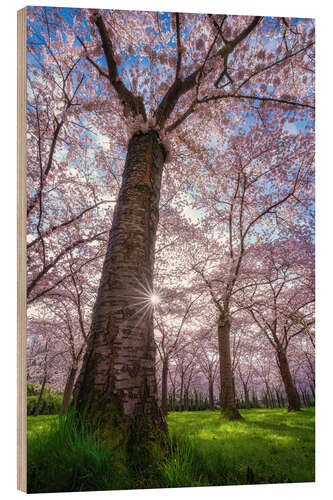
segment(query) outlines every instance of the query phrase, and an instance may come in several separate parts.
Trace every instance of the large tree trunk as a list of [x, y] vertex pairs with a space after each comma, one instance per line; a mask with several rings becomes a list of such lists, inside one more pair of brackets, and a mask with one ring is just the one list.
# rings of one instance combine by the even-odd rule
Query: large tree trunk
[[287, 356], [285, 351], [281, 349], [281, 350], [277, 352], [277, 359], [279, 368], [285, 389], [288, 401], [288, 411], [299, 411], [301, 408], [301, 402], [296, 388], [292, 379], [289, 367]]
[[161, 406], [163, 415], [167, 415], [168, 411], [168, 356], [167, 356], [163, 359], [162, 372], [162, 397]]
[[39, 394], [39, 395], [36, 406], [34, 412], [34, 416], [38, 416], [40, 409], [41, 402], [45, 387], [47, 378], [47, 376], [44, 376]]
[[77, 364], [75, 363], [74, 362], [70, 369], [67, 379], [65, 388], [62, 403], [61, 412], [62, 416], [67, 414], [74, 385], [76, 375], [77, 371]]
[[158, 223], [160, 190], [165, 151], [155, 131], [151, 130], [147, 134], [137, 133], [129, 140], [128, 150], [120, 192], [115, 210], [97, 298], [93, 309], [91, 329], [81, 371], [74, 392], [74, 398], [77, 409], [99, 424], [103, 439], [110, 442], [125, 460], [128, 466], [149, 466], [154, 462], [153, 450], [167, 446], [168, 440], [167, 424], [157, 403], [157, 390], [155, 374], [155, 348], [153, 334], [153, 312], [150, 298], [153, 288], [153, 273], [156, 232]]
[[236, 406], [235, 395], [233, 385], [233, 378], [231, 361], [230, 338], [230, 322], [229, 318], [225, 317], [221, 313], [218, 323], [218, 341], [219, 353], [220, 371], [221, 393], [221, 418], [229, 420], [238, 419], [242, 418]]

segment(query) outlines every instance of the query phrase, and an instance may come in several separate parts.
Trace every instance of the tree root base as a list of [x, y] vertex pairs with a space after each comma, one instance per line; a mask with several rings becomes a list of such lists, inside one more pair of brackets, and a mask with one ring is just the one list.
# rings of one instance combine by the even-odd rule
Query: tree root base
[[239, 412], [238, 409], [232, 409], [224, 408], [226, 409], [221, 409], [221, 419], [230, 421], [233, 420], [243, 420], [243, 418]]
[[154, 416], [138, 415], [131, 417], [123, 413], [117, 400], [112, 401], [102, 398], [98, 399], [95, 395], [93, 404], [88, 405], [85, 410], [79, 412], [79, 419], [92, 430], [97, 432], [98, 438], [104, 444], [110, 445], [112, 452], [112, 468], [119, 478], [126, 476], [135, 478], [137, 488], [149, 488], [154, 487], [154, 483], [159, 472], [159, 465], [169, 452], [169, 440], [167, 426], [163, 417]]

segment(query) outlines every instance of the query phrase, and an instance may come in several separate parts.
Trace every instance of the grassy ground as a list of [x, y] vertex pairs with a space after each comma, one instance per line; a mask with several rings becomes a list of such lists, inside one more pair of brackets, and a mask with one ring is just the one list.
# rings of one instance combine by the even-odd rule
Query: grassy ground
[[315, 421], [314, 408], [307, 408], [298, 413], [289, 413], [284, 409], [265, 410], [267, 409], [241, 410], [244, 421], [220, 422], [218, 412], [187, 412], [170, 414], [168, 420], [170, 432], [186, 433], [193, 445], [194, 450], [203, 466], [202, 476], [211, 484], [216, 484], [220, 478], [222, 484], [273, 483], [314, 481], [314, 460], [315, 442], [314, 425]]
[[52, 425], [52, 423], [58, 420], [58, 415], [41, 415], [37, 417], [31, 416], [27, 416], [27, 429], [28, 439], [38, 434], [43, 431], [46, 431], [50, 429]]
[[[220, 420], [218, 411], [169, 413], [168, 420], [171, 442], [171, 453], [167, 460], [161, 461], [159, 474], [148, 486], [153, 487], [174, 487], [191, 486], [314, 481], [314, 450], [315, 442], [314, 427], [315, 417], [313, 408], [307, 408], [298, 413], [288, 413], [286, 409], [262, 410], [241, 410], [244, 421], [225, 422]], [[38, 492], [119, 489], [143, 487], [137, 478], [115, 474], [112, 465], [112, 451], [84, 430], [79, 430], [71, 424], [66, 425], [55, 416], [28, 417], [28, 480], [30, 492]]]

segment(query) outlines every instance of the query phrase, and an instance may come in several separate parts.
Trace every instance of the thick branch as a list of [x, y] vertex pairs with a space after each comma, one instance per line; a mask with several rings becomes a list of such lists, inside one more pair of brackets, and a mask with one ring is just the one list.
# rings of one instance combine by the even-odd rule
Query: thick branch
[[128, 112], [134, 117], [141, 114], [145, 122], [146, 120], [146, 113], [142, 97], [136, 96], [130, 91], [126, 87], [119, 77], [116, 61], [115, 61], [112, 43], [108, 32], [101, 16], [97, 15], [95, 23], [98, 29], [102, 41], [102, 45], [108, 66], [108, 74], [111, 85], [113, 86], [118, 96], [124, 107], [125, 113]]
[[227, 76], [230, 82], [230, 83], [234, 83], [228, 72], [227, 66], [228, 60], [229, 55], [233, 52], [234, 48], [252, 32], [261, 20], [261, 17], [257, 16], [252, 21], [239, 35], [232, 40], [227, 42], [216, 54], [215, 57], [220, 55], [223, 59], [224, 67], [222, 72], [218, 78], [215, 83], [215, 87], [217, 88], [220, 82], [224, 76]]
[[179, 13], [177, 13], [175, 14], [176, 18], [176, 22], [177, 40], [177, 56], [176, 75], [176, 80], [179, 79], [180, 72], [181, 66], [181, 61], [182, 57], [181, 53], [180, 34], [180, 28]]
[[184, 80], [176, 79], [170, 87], [161, 102], [156, 112], [156, 125], [161, 129], [163, 128], [165, 123], [171, 114], [179, 99], [183, 95], [195, 87], [196, 82], [196, 78], [200, 70], [198, 69], [186, 78]]
[[[197, 75], [199, 75], [206, 60], [202, 65], [183, 80], [180, 80], [176, 71], [176, 79], [167, 92], [161, 102], [156, 113], [156, 125], [161, 129], [163, 128], [167, 120], [170, 116], [176, 105], [180, 97], [195, 87], [196, 83]], [[259, 22], [261, 18], [259, 17], [255, 17], [248, 27], [243, 30], [235, 39], [228, 43], [214, 55], [210, 59], [220, 56], [224, 57], [232, 52], [236, 46], [244, 39], [246, 38]], [[189, 112], [186, 112], [187, 114], [178, 124], [193, 112], [193, 109]], [[172, 129], [176, 127], [176, 124]]]

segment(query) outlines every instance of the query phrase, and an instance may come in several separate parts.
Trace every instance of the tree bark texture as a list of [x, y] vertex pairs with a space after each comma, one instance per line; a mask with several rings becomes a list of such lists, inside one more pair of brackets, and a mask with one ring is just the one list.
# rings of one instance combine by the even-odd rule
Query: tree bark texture
[[167, 425], [157, 402], [157, 391], [155, 375], [155, 348], [153, 336], [153, 314], [150, 298], [153, 288], [153, 273], [156, 232], [158, 223], [160, 190], [165, 151], [155, 131], [151, 130], [145, 134], [139, 133], [134, 135], [129, 142], [122, 183], [114, 215], [97, 298], [93, 310], [91, 328], [86, 352], [74, 392], [75, 403], [78, 410], [99, 419], [99, 424], [105, 438], [111, 441], [118, 435], [115, 445], [119, 447], [119, 441], [127, 442], [127, 453], [134, 456], [136, 452], [139, 457], [148, 450], [139, 451], [139, 444], [167, 441]]
[[229, 318], [224, 316], [221, 313], [218, 323], [218, 342], [219, 352], [220, 372], [221, 394], [221, 417], [224, 419], [240, 419], [242, 418], [236, 406], [235, 395], [233, 385], [233, 379], [231, 359], [230, 340], [230, 322]]
[[277, 359], [279, 368], [287, 397], [288, 401], [288, 411], [299, 411], [301, 408], [301, 402], [290, 372], [287, 356], [285, 351], [281, 349], [281, 350], [277, 352]]
[[39, 394], [39, 395], [36, 406], [34, 412], [34, 416], [38, 416], [40, 409], [41, 402], [45, 387], [47, 378], [48, 377], [44, 376]]
[[208, 382], [209, 396], [209, 406], [210, 410], [214, 410], [214, 394], [213, 385], [213, 381], [210, 377]]
[[163, 359], [162, 372], [162, 396], [161, 407], [163, 415], [167, 415], [168, 411], [168, 358], [167, 356]]
[[61, 413], [62, 415], [66, 415], [68, 411], [70, 403], [70, 401], [73, 389], [76, 375], [77, 371], [77, 365], [73, 364], [70, 369], [67, 379], [62, 402]]

